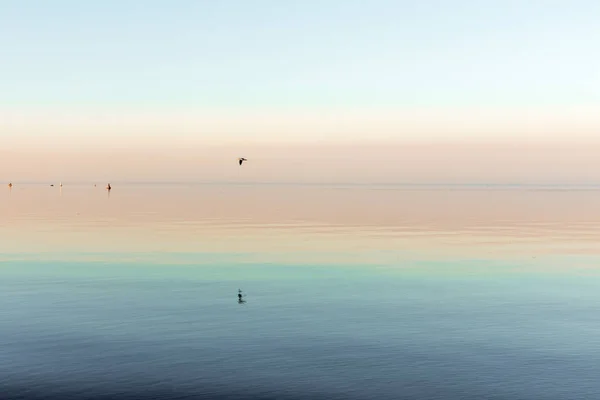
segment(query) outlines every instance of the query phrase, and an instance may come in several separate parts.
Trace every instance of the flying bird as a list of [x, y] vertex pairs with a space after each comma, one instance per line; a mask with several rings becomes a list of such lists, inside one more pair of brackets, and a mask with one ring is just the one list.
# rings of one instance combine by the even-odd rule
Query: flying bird
[[239, 165], [241, 166], [244, 161], [248, 161], [246, 160], [248, 159], [242, 158], [237, 159], [239, 160]]

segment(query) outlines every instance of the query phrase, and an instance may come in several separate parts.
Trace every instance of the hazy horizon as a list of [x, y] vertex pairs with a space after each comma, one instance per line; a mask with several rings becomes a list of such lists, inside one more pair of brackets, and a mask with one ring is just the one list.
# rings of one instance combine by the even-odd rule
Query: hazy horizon
[[[558, 184], [600, 184], [600, 162], [597, 155], [600, 151], [600, 144], [592, 142], [585, 143], [552, 142], [505, 142], [410, 143], [372, 144], [355, 145], [349, 144], [302, 144], [290, 145], [202, 146], [187, 148], [166, 145], [146, 148], [64, 149], [17, 151], [0, 150], [0, 179], [5, 182], [37, 182], [41, 183], [84, 182], [104, 184], [108, 182], [240, 182], [337, 183], [396, 183], [409, 184], [419, 183]], [[249, 161], [240, 167], [237, 163], [237, 157], [247, 157]]]

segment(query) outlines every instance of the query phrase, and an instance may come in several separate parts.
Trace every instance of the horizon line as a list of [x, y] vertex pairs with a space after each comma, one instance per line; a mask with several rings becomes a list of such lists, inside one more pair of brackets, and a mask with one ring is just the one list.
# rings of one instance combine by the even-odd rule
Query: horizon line
[[[358, 186], [362, 187], [377, 186], [418, 187], [498, 187], [567, 187], [571, 188], [575, 187], [600, 188], [600, 182], [587, 182], [583, 183], [573, 182], [569, 183], [561, 182], [506, 182], [500, 183], [468, 181], [462, 182], [348, 182], [308, 182], [286, 181], [177, 181], [129, 180], [122, 181], [115, 180], [110, 181], [111, 185], [168, 185], [172, 186], [183, 185], [204, 185], [208, 186], [217, 185], [227, 185], [248, 186], [255, 185], [264, 186], [273, 185], [296, 186]], [[58, 186], [61, 182], [57, 183], [34, 181], [12, 181], [13, 185], [17, 184], [34, 186], [49, 185], [53, 185]], [[86, 181], [62, 181], [63, 187], [66, 184], [74, 186], [90, 186], [98, 183]]]

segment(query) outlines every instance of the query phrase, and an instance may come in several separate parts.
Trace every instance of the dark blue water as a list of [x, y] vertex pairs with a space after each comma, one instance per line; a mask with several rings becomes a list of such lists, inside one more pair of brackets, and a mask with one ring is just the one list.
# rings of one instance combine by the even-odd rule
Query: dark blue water
[[[236, 262], [215, 256], [201, 263], [181, 265], [130, 263], [16, 261], [0, 263], [0, 399], [148, 399], [546, 399], [600, 399], [600, 278], [595, 274], [568, 270], [569, 259], [563, 260], [567, 269], [547, 273], [522, 265], [456, 261], [429, 263], [413, 268], [378, 268], [374, 266], [253, 264]], [[246, 293], [246, 304], [237, 304], [238, 287]]]

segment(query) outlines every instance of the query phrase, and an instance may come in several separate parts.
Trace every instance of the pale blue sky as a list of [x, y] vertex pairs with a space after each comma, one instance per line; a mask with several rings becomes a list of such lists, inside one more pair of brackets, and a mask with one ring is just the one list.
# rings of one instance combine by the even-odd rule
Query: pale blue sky
[[0, 0], [0, 106], [5, 108], [78, 107], [135, 109], [147, 107], [169, 109], [204, 107], [237, 108], [364, 108], [426, 106], [528, 106], [594, 105], [600, 103], [600, 1], [594, 0], [455, 0], [439, 1], [277, 0], [163, 0], [104, 0], [100, 1], [64, 0]]

